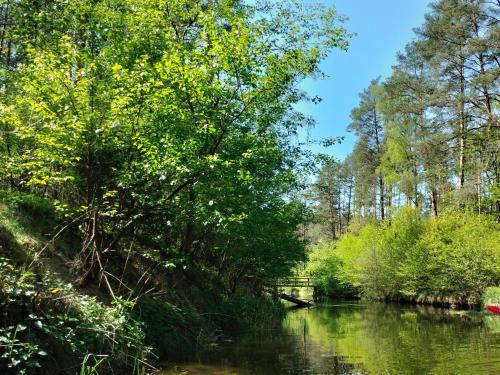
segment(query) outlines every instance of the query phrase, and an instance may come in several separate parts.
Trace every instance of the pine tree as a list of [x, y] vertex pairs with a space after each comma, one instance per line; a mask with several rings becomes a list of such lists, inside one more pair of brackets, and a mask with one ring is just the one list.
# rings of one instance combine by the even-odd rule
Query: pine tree
[[[378, 194], [374, 189], [373, 194], [378, 197], [379, 217], [383, 220], [385, 217], [385, 190], [383, 177], [381, 173], [376, 171], [381, 159], [383, 148], [383, 123], [381, 115], [379, 111], [377, 100], [377, 91], [379, 88], [379, 79], [371, 82], [370, 86], [360, 94], [360, 102], [358, 106], [351, 111], [351, 123], [347, 129], [360, 138], [353, 153], [353, 161], [355, 165], [360, 163], [366, 166], [362, 174], [359, 174], [357, 182], [370, 185], [372, 179], [376, 179]], [[367, 196], [368, 192], [372, 187], [366, 185], [364, 191], [361, 195]], [[357, 199], [361, 198], [360, 194], [356, 194]]]

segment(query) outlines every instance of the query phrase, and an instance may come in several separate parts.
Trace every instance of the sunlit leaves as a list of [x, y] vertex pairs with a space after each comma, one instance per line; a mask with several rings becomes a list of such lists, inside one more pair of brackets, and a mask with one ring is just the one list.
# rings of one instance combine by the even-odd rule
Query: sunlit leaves
[[[267, 259], [275, 254], [278, 269], [283, 272], [303, 251], [294, 231], [304, 213], [303, 207], [292, 199], [299, 185], [296, 171], [306, 164], [304, 152], [293, 142], [301, 126], [311, 125], [311, 120], [295, 111], [295, 104], [307, 98], [298, 85], [303, 78], [320, 74], [319, 63], [333, 47], [346, 47], [346, 35], [333, 9], [306, 5], [297, 1], [245, 3], [231, 0], [212, 2], [171, 0], [70, 1], [53, 9], [58, 19], [51, 19], [49, 9], [41, 5], [38, 13], [45, 22], [39, 26], [36, 17], [16, 21], [25, 28], [19, 31], [20, 47], [25, 57], [14, 73], [15, 92], [6, 103], [3, 117], [8, 118], [22, 146], [16, 154], [16, 180], [43, 194], [62, 194], [83, 216], [87, 224], [80, 226], [83, 236], [91, 241], [98, 237], [105, 239], [94, 246], [103, 251], [109, 246], [119, 246], [115, 240], [140, 233], [141, 238], [150, 237], [156, 255], [181, 257], [177, 253], [216, 268], [248, 263], [248, 272], [264, 269], [260, 257]], [[89, 229], [95, 222], [102, 233], [95, 235]], [[285, 262], [286, 251], [292, 253]], [[19, 9], [28, 6], [23, 1]]]

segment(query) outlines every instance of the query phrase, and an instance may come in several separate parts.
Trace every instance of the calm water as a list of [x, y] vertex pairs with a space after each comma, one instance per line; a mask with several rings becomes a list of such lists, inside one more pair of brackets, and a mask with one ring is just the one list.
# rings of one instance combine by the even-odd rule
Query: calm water
[[263, 334], [243, 337], [236, 341], [224, 343], [205, 353], [200, 353], [197, 362], [174, 365], [160, 373], [164, 375], [184, 374], [189, 375], [216, 375], [343, 374], [466, 374], [500, 374], [500, 316], [482, 317], [478, 314], [472, 316], [442, 309], [383, 304], [344, 303], [289, 312], [281, 329], [267, 332]]

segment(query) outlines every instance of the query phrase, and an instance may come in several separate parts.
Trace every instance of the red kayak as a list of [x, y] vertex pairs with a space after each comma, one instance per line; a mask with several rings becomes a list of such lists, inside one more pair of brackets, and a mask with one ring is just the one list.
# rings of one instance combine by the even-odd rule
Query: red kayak
[[495, 314], [500, 314], [500, 306], [491, 305], [487, 305], [486, 308], [486, 310]]

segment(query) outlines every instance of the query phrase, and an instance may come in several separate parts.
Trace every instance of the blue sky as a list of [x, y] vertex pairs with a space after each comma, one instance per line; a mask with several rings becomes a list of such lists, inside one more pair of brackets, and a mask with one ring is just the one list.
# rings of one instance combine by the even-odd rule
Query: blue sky
[[310, 132], [311, 139], [321, 139], [326, 137], [345, 136], [344, 144], [333, 146], [327, 150], [312, 145], [314, 151], [325, 152], [342, 159], [353, 149], [354, 137], [345, 130], [350, 121], [350, 110], [358, 105], [359, 94], [371, 81], [379, 76], [386, 77], [391, 73], [391, 66], [395, 64], [397, 52], [404, 50], [405, 45], [414, 38], [413, 28], [420, 26], [424, 21], [424, 14], [428, 12], [429, 0], [323, 0], [323, 4], [335, 6], [339, 14], [349, 18], [345, 25], [349, 31], [357, 34], [350, 41], [350, 46], [347, 52], [334, 51], [322, 65], [322, 69], [329, 77], [325, 80], [309, 80], [303, 83], [303, 88], [312, 95], [318, 95], [324, 100], [318, 104], [304, 103], [299, 105], [298, 109], [314, 118], [318, 124]]

